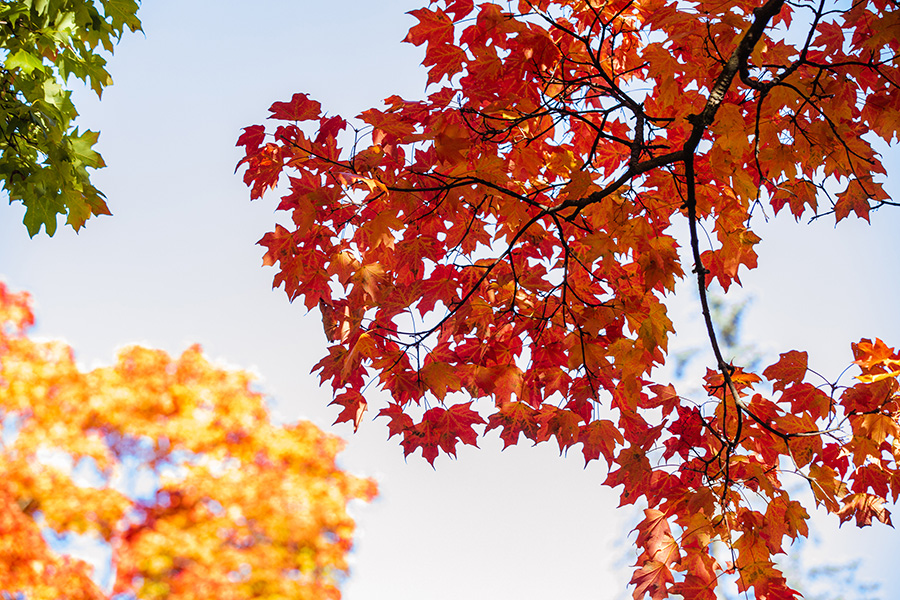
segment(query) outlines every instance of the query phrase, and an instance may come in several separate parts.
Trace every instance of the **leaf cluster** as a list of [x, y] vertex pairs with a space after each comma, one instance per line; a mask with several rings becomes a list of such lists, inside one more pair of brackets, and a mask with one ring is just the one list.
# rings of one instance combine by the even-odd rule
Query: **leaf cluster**
[[78, 114], [66, 85], [72, 77], [85, 83], [99, 96], [112, 80], [106, 68], [104, 53], [110, 53], [126, 29], [139, 32], [141, 25], [136, 15], [139, 3], [135, 0], [16, 0], [0, 4], [0, 181], [10, 200], [22, 202], [26, 209], [24, 223], [30, 235], [34, 236], [43, 228], [51, 236], [55, 233], [58, 215], [65, 215], [67, 224], [78, 231], [92, 215], [110, 214], [103, 194], [91, 184], [88, 170], [104, 167], [103, 158], [93, 149], [99, 133], [80, 130], [72, 124]]
[[337, 584], [347, 569], [346, 554], [351, 549], [354, 524], [346, 509], [350, 499], [371, 500], [376, 493], [375, 482], [345, 473], [334, 463], [343, 443], [306, 421], [284, 426], [272, 424], [260, 394], [253, 391], [248, 373], [222, 369], [209, 363], [196, 345], [175, 359], [160, 351], [135, 346], [122, 350], [115, 365], [84, 372], [76, 366], [71, 348], [59, 342], [34, 342], [26, 333], [33, 320], [28, 295], [12, 293], [0, 282], [0, 589], [30, 598], [107, 598], [93, 581], [86, 562], [54, 553], [41, 533], [49, 528], [58, 536], [81, 533], [106, 543], [112, 550], [115, 579], [113, 593], [144, 599], [284, 598], [339, 599]]
[[[418, 21], [405, 40], [424, 49], [430, 94], [419, 102], [392, 96], [352, 120], [324, 112], [320, 103], [301, 92], [269, 109], [276, 126], [248, 126], [237, 142], [246, 154], [239, 164], [253, 200], [284, 183], [279, 209], [292, 219], [263, 236], [264, 264], [277, 267], [274, 284], [310, 309], [320, 308], [330, 347], [315, 369], [334, 389], [339, 421], [359, 423], [368, 407], [365, 388], [378, 383], [392, 398], [380, 411], [407, 455], [420, 450], [429, 463], [496, 428], [505, 443], [557, 441], [561, 452], [580, 445], [587, 462], [603, 457], [609, 468], [606, 485], [623, 487], [622, 504], [646, 503], [645, 519], [639, 523], [634, 597], [713, 599], [722, 573], [738, 573], [738, 590], [766, 599], [797, 598], [772, 558], [807, 531], [808, 512], [781, 481], [787, 473], [807, 481], [819, 505], [860, 526], [891, 521], [886, 505], [900, 494], [900, 402], [896, 351], [877, 339], [853, 345], [860, 381], [848, 388], [812, 372], [805, 352], [790, 350], [760, 373], [724, 360], [706, 291], [714, 284], [726, 291], [758, 263], [752, 214], [789, 210], [796, 220], [832, 215], [837, 222], [895, 203], [881, 186], [885, 171], [871, 139], [894, 140], [900, 126], [900, 10], [887, 0], [857, 2], [604, 0], [523, 0], [507, 3], [439, 0], [411, 13]], [[656, 376], [675, 328], [665, 306], [678, 278], [693, 277], [714, 360], [703, 379], [707, 399], [687, 399]], [[674, 230], [682, 222], [690, 230], [689, 248], [680, 249]], [[724, 542], [733, 560], [719, 563], [712, 542]], [[482, 411], [471, 400], [486, 398]], [[701, 227], [715, 234], [703, 241]]]

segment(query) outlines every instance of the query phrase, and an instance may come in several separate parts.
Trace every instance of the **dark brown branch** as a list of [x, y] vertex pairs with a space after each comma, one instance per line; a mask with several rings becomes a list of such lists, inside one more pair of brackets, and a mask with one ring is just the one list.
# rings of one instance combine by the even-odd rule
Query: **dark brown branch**
[[713, 123], [716, 113], [733, 81], [736, 74], [746, 65], [750, 55], [761, 38], [769, 22], [783, 8], [784, 0], [768, 0], [763, 6], [753, 10], [755, 20], [741, 39], [712, 88], [703, 111], [699, 115], [695, 115], [690, 119], [694, 127], [691, 136], [685, 146], [685, 150], [693, 152], [699, 143], [707, 127]]

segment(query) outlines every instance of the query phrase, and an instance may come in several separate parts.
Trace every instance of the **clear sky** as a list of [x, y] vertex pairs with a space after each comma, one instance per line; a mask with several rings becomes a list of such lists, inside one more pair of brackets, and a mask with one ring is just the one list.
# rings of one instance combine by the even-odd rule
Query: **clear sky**
[[[627, 599], [635, 508], [617, 510], [618, 493], [600, 485], [606, 474], [596, 462], [585, 470], [579, 451], [560, 458], [552, 445], [513, 447], [501, 453], [499, 439], [490, 437], [480, 449], [462, 448], [456, 461], [440, 457], [434, 470], [417, 455], [406, 460], [381, 421], [365, 422], [356, 436], [348, 426], [330, 427], [338, 411], [326, 406], [332, 397], [309, 372], [326, 348], [319, 318], [270, 288], [274, 270], [261, 267], [262, 249], [254, 243], [273, 226], [276, 196], [250, 203], [247, 189], [233, 172], [241, 153], [233, 146], [242, 127], [264, 121], [270, 103], [307, 91], [330, 112], [350, 117], [396, 93], [412, 99], [424, 93], [421, 49], [399, 42], [416, 19], [404, 14], [423, 0], [342, 1], [330, 2], [259, 0], [255, 2], [155, 0], [140, 10], [146, 35], [127, 35], [110, 64], [115, 83], [99, 102], [84, 93], [77, 96], [82, 128], [101, 129], [100, 149], [109, 167], [95, 174], [95, 182], [107, 195], [114, 217], [92, 220], [78, 236], [62, 227], [54, 238], [27, 239], [20, 205], [0, 206], [0, 272], [14, 289], [30, 290], [37, 300], [38, 336], [66, 338], [85, 367], [110, 362], [118, 345], [137, 342], [178, 353], [198, 341], [212, 358], [259, 372], [261, 388], [275, 400], [282, 418], [305, 417], [349, 440], [341, 462], [348, 471], [378, 478], [382, 495], [373, 505], [356, 507], [360, 535], [344, 597], [348, 600], [472, 600]], [[744, 324], [747, 342], [758, 344], [770, 364], [786, 349], [808, 349], [812, 367], [834, 378], [851, 360], [849, 342], [880, 335], [889, 345], [900, 345], [900, 320], [897, 315], [900, 210], [873, 213], [871, 226], [852, 220], [834, 228], [832, 219], [797, 225], [785, 216], [758, 225], [760, 270], [742, 277], [752, 302]], [[815, 518], [815, 533], [822, 542], [804, 552], [815, 563], [862, 558], [862, 578], [885, 583], [883, 598], [900, 585], [895, 563], [900, 543], [894, 531], [881, 526], [860, 532], [847, 525], [838, 532], [836, 517]], [[703, 332], [686, 286], [683, 300], [672, 309], [678, 334], [672, 350], [697, 345]], [[900, 185], [888, 186], [900, 198]]]

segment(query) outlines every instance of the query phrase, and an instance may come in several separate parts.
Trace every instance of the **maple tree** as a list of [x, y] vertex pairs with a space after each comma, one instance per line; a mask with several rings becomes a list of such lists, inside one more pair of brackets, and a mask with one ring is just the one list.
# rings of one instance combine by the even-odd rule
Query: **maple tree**
[[162, 351], [133, 346], [120, 351], [116, 365], [85, 372], [76, 367], [71, 348], [60, 342], [35, 342], [26, 333], [34, 321], [28, 294], [11, 292], [0, 284], [0, 590], [17, 598], [109, 598], [92, 579], [86, 562], [52, 552], [41, 532], [88, 535], [111, 546], [116, 580], [111, 594], [121, 598], [340, 598], [338, 583], [347, 569], [346, 554], [351, 547], [354, 523], [345, 510], [350, 499], [370, 500], [376, 493], [374, 482], [344, 473], [334, 462], [343, 442], [306, 421], [283, 426], [271, 423], [261, 395], [251, 389], [251, 377], [247, 372], [220, 369], [209, 363], [196, 345], [174, 360]]
[[112, 53], [115, 43], [126, 30], [139, 31], [142, 25], [136, 15], [138, 0], [12, 0], [0, 4], [0, 128], [0, 182], [12, 201], [22, 202], [26, 208], [24, 223], [32, 238], [43, 228], [49, 236], [55, 233], [58, 215], [67, 216], [66, 223], [78, 231], [91, 216], [110, 213], [103, 194], [91, 184], [88, 170], [105, 166], [101, 156], [94, 149], [99, 133], [88, 130], [81, 132], [73, 124], [77, 112], [66, 84], [72, 76], [89, 86], [99, 97], [105, 87], [112, 83], [102, 51]]
[[[404, 41], [424, 47], [429, 95], [422, 101], [396, 96], [348, 121], [301, 92], [270, 107], [276, 127], [247, 126], [238, 141], [245, 154], [239, 164], [253, 200], [284, 183], [279, 209], [291, 217], [262, 238], [265, 265], [277, 267], [274, 284], [310, 309], [319, 308], [330, 347], [314, 369], [333, 387], [339, 421], [359, 426], [369, 402], [363, 391], [374, 381], [392, 397], [379, 411], [407, 455], [419, 450], [429, 462], [496, 429], [506, 445], [555, 439], [561, 451], [580, 445], [586, 461], [603, 458], [610, 468], [605, 484], [622, 487], [621, 504], [643, 503], [645, 518], [636, 526], [639, 557], [632, 581], [634, 597], [714, 599], [722, 574], [734, 574], [739, 592], [761, 599], [798, 598], [774, 561], [792, 541], [807, 534], [808, 509], [787, 491], [785, 479], [795, 475], [808, 484], [818, 505], [859, 526], [891, 521], [886, 504], [900, 495], [900, 353], [879, 339], [852, 343], [856, 382], [829, 381], [809, 369], [807, 353], [791, 349], [759, 373], [724, 360], [709, 309], [708, 286], [719, 285], [725, 293], [758, 263], [750, 214], [789, 212], [796, 218], [866, 218], [878, 207], [896, 204], [881, 186], [885, 171], [872, 140], [894, 141], [900, 121], [900, 10], [888, 0], [794, 2], [790, 0], [520, 0], [503, 5], [469, 0], [436, 0], [411, 13], [418, 21]], [[694, 278], [713, 360], [703, 381], [707, 399], [685, 397], [657, 376], [674, 329], [665, 304], [681, 278]], [[689, 240], [681, 251], [674, 230], [686, 221]], [[727, 561], [713, 551], [716, 540], [729, 548]], [[701, 239], [701, 226], [715, 233]]]

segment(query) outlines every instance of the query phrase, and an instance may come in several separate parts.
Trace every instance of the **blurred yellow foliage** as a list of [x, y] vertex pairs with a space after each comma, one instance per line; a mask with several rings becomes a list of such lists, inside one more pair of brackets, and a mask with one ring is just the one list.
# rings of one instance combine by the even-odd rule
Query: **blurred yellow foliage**
[[[29, 295], [11, 293], [0, 283], [0, 590], [33, 600], [63, 598], [104, 598], [108, 596], [90, 578], [90, 567], [82, 561], [53, 553], [42, 536], [41, 529], [91, 535], [111, 544], [115, 577], [114, 594], [124, 593], [145, 599], [339, 598], [338, 582], [347, 569], [345, 555], [351, 548], [354, 523], [346, 511], [350, 499], [370, 500], [377, 494], [375, 482], [343, 473], [334, 462], [343, 442], [307, 422], [281, 426], [271, 423], [262, 396], [250, 389], [251, 377], [247, 372], [223, 370], [210, 364], [195, 345], [175, 360], [161, 351], [132, 346], [120, 352], [116, 365], [83, 373], [75, 364], [71, 348], [60, 342], [34, 342], [26, 334], [33, 321]], [[149, 486], [154, 492], [138, 494]]]

